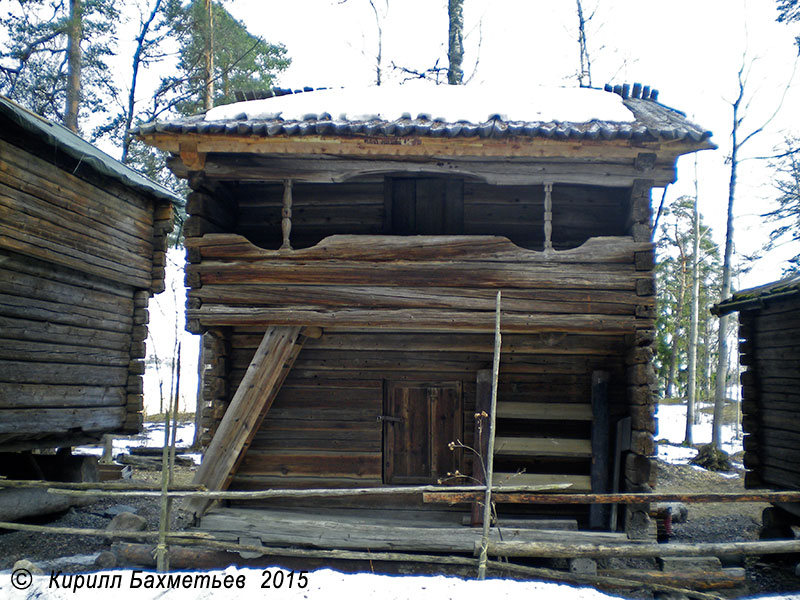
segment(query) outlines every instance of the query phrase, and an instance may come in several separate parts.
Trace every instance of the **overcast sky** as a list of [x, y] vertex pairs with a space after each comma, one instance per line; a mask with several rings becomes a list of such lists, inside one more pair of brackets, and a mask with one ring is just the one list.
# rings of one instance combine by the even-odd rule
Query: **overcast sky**
[[[587, 28], [593, 84], [639, 82], [660, 90], [660, 102], [683, 111], [712, 133], [720, 150], [702, 152], [699, 157], [700, 208], [721, 243], [724, 237], [728, 174], [724, 159], [730, 147], [731, 106], [737, 90], [737, 74], [746, 52], [749, 69], [748, 91], [751, 101], [743, 131], [761, 125], [774, 111], [791, 76], [797, 54], [793, 41], [800, 27], [775, 23], [775, 3], [771, 0], [583, 0], [586, 14], [595, 13]], [[523, 81], [536, 85], [574, 86], [578, 66], [577, 17], [573, 0], [464, 0], [466, 40], [465, 74], [472, 77], [468, 85], [492, 85], [502, 94], [504, 86]], [[290, 2], [266, 2], [262, 0], [228, 0], [224, 5], [253, 32], [271, 42], [284, 42], [294, 63], [278, 82], [286, 87], [359, 86], [375, 84], [376, 19], [368, 0], [294, 0]], [[384, 80], [397, 80], [402, 76], [391, 64], [420, 71], [438, 64], [446, 68], [447, 0], [387, 0], [373, 0], [382, 15]], [[766, 233], [759, 217], [775, 194], [764, 161], [746, 161], [742, 167], [737, 198], [737, 249], [750, 254], [762, 246]], [[764, 134], [754, 139], [744, 150], [744, 156], [767, 155], [791, 130], [800, 135], [800, 72], [778, 116]], [[668, 198], [693, 192], [693, 159], [681, 160], [678, 183], [670, 187]], [[779, 277], [781, 266], [776, 254], [741, 284], [754, 285]]]

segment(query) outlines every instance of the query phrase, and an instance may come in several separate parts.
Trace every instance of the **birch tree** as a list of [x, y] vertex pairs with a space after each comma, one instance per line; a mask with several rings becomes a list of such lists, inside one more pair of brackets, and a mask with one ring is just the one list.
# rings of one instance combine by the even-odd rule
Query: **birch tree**
[[464, 25], [463, 12], [463, 0], [448, 0], [448, 20], [449, 24], [448, 43], [448, 84], [453, 85], [459, 85], [463, 83], [463, 70], [462, 65], [464, 57], [463, 34]]

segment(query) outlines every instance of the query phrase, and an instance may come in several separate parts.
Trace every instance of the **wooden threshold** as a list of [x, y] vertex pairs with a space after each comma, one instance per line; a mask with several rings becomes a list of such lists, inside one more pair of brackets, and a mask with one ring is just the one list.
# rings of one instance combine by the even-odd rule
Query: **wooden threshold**
[[495, 455], [510, 456], [539, 456], [562, 457], [592, 457], [591, 441], [587, 439], [549, 438], [507, 437], [498, 437], [495, 446]]

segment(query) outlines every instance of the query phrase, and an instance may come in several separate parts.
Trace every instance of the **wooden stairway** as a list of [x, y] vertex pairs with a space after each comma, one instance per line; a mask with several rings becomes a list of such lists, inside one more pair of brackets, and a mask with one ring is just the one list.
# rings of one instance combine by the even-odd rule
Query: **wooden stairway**
[[592, 410], [590, 404], [562, 404], [511, 402], [499, 401], [497, 405], [497, 419], [508, 419], [523, 423], [529, 435], [504, 435], [501, 426], [495, 441], [495, 461], [501, 458], [504, 465], [513, 464], [517, 470], [497, 471], [494, 475], [495, 485], [534, 485], [558, 483], [567, 483], [571, 485], [569, 491], [582, 492], [591, 491], [591, 482], [588, 470], [585, 474], [563, 473], [536, 473], [532, 464], [542, 459], [582, 459], [590, 459], [592, 455], [591, 439], [584, 437], [577, 438], [565, 437], [544, 437], [547, 431], [548, 424], [554, 421], [574, 423], [590, 423], [592, 419]]

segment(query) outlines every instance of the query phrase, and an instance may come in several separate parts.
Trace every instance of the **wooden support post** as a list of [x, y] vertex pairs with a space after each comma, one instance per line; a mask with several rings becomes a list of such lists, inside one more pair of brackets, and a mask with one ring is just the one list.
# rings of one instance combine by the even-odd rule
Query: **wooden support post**
[[280, 249], [283, 250], [291, 250], [290, 237], [292, 225], [291, 217], [292, 217], [292, 179], [288, 179], [284, 181], [284, 186], [282, 212], [282, 230], [283, 242]]
[[[593, 415], [591, 437], [592, 454], [591, 475], [592, 493], [608, 493], [609, 473], [609, 420], [608, 389], [609, 373], [602, 371], [595, 371], [592, 375], [592, 383], [591, 402]], [[597, 529], [605, 527], [609, 521], [607, 506], [594, 504], [590, 508], [590, 528]]]
[[544, 186], [545, 195], [544, 204], [544, 252], [549, 253], [553, 251], [552, 238], [552, 193], [553, 183], [545, 183]]
[[[283, 327], [277, 326], [268, 328], [211, 442], [194, 479], [195, 483], [205, 485], [208, 490], [223, 490], [227, 487], [238, 465], [270, 408], [274, 399], [299, 352], [305, 339], [299, 327]], [[188, 509], [200, 517], [208, 504], [208, 500], [196, 499], [189, 502]]]
[[[477, 484], [485, 484], [485, 468], [488, 457], [488, 445], [489, 437], [488, 432], [489, 416], [491, 408], [492, 379], [492, 371], [487, 369], [477, 371], [474, 443], [480, 457], [474, 457], [473, 478]], [[483, 524], [483, 513], [480, 502], [474, 502], [472, 506], [472, 514], [471, 523], [473, 527]]]
[[[611, 493], [618, 493], [620, 489], [622, 462], [622, 455], [630, 450], [631, 440], [631, 417], [625, 417], [617, 422], [616, 430], [613, 477], [611, 488]], [[617, 527], [618, 509], [618, 504], [611, 505], [609, 525], [611, 531], [616, 531]]]

